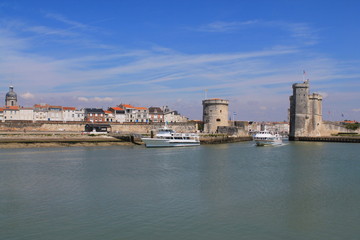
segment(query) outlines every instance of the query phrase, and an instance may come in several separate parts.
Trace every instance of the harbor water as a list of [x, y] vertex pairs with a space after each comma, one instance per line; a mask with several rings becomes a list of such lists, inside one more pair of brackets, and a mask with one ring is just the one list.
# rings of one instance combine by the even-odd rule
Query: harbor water
[[119, 239], [133, 240], [186, 239], [203, 240], [222, 239], [296, 239], [319, 240], [360, 239], [360, 149], [357, 143], [336, 143], [290, 142], [278, 147], [257, 147], [251, 142], [202, 146], [197, 147], [149, 149], [141, 146], [5, 149], [0, 149], [0, 239], [9, 240], [21, 239], [32, 240], [61, 240], [74, 239], [78, 240]]

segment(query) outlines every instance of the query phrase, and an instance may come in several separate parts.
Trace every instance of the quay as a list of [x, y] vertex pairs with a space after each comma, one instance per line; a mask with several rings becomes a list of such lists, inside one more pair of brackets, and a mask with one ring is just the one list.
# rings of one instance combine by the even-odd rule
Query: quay
[[[79, 132], [26, 132], [28, 133], [20, 132], [0, 132], [0, 148], [18, 148], [41, 147], [50, 147], [63, 146], [67, 147], [72, 146], [98, 146], [121, 145], [130, 145], [128, 144], [142, 145], [141, 136], [140, 134], [117, 134], [91, 135], [84, 135]], [[224, 134], [200, 134], [200, 140], [201, 144], [215, 144], [230, 143], [248, 141], [252, 141], [252, 136], [231, 136]]]
[[231, 143], [248, 141], [252, 141], [254, 137], [250, 136], [232, 136], [221, 134], [217, 135], [200, 135], [200, 143], [203, 144], [212, 144]]
[[300, 141], [319, 142], [336, 142], [353, 143], [360, 143], [360, 136], [352, 137], [345, 136], [347, 137], [341, 136], [328, 136], [326, 137], [289, 137], [289, 140], [292, 141]]

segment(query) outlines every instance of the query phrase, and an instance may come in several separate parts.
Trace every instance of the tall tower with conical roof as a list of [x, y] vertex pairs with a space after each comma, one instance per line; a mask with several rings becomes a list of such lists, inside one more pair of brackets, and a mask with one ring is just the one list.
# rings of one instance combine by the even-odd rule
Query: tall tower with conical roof
[[5, 100], [5, 106], [18, 106], [17, 99], [17, 94], [13, 91], [14, 87], [12, 86], [9, 87], [9, 91], [6, 95]]

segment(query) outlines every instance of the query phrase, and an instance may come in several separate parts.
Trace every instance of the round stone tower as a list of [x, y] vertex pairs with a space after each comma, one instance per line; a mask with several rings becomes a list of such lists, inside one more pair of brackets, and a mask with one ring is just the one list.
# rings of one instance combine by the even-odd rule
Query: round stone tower
[[303, 83], [299, 83], [293, 84], [293, 94], [290, 98], [290, 129], [289, 140], [295, 140], [299, 137], [319, 136], [322, 134], [320, 133], [322, 126], [322, 97], [320, 94], [314, 93], [310, 95], [309, 92], [309, 82], [308, 80]]
[[204, 128], [204, 132], [209, 133], [216, 133], [218, 127], [221, 126], [229, 126], [228, 115], [228, 108], [229, 102], [228, 100], [218, 99], [208, 99], [202, 101], [203, 107], [203, 116]]
[[12, 86], [9, 87], [9, 91], [6, 95], [5, 100], [5, 106], [18, 106], [17, 99], [17, 95], [13, 90], [14, 87]]

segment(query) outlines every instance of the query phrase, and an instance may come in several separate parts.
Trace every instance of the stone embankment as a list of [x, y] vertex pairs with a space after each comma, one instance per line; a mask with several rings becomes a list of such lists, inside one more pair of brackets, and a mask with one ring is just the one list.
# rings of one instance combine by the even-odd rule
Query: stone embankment
[[[142, 145], [141, 136], [140, 134], [109, 134], [101, 135], [83, 134], [80, 132], [7, 132], [0, 132], [0, 148], [25, 148], [48, 147], [55, 147], [86, 146], [99, 146], [122, 145]], [[201, 144], [212, 144], [229, 143], [245, 141], [251, 141], [253, 137], [247, 136], [230, 136], [222, 134], [207, 135], [203, 134], [200, 137]]]
[[347, 136], [329, 136], [327, 137], [299, 137], [291, 138], [288, 140], [295, 141], [303, 141], [320, 142], [334, 142], [353, 143], [360, 143], [360, 136], [349, 137]]
[[0, 133], [0, 148], [17, 148], [40, 147], [52, 147], [63, 146], [67, 147], [72, 146], [98, 146], [121, 145], [127, 145], [132, 144], [121, 139], [117, 139], [110, 136], [104, 135], [82, 135], [81, 133], [45, 132], [38, 133]]
[[251, 141], [254, 139], [250, 136], [232, 136], [221, 134], [214, 134], [212, 135], [200, 135], [200, 140], [201, 144], [216, 144], [227, 143], [242, 142], [247, 141]]

